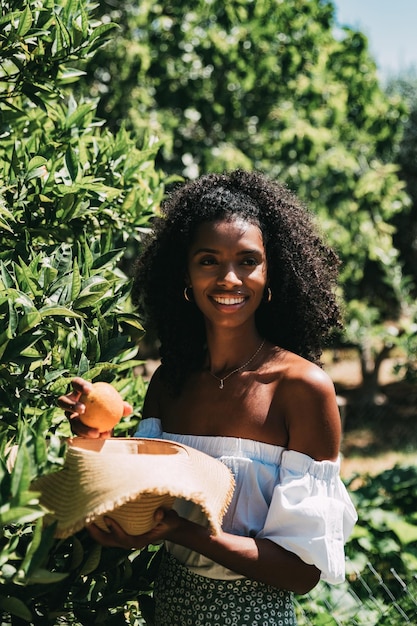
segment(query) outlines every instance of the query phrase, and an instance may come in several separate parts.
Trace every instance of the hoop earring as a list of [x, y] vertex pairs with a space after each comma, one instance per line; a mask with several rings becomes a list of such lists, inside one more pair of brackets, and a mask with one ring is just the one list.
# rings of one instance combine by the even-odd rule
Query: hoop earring
[[192, 302], [191, 298], [190, 298], [188, 293], [188, 289], [193, 289], [190, 287], [185, 287], [183, 293], [185, 300], [190, 303]]
[[271, 302], [272, 298], [272, 292], [269, 286], [267, 289], [267, 293], [266, 302], [269, 303]]

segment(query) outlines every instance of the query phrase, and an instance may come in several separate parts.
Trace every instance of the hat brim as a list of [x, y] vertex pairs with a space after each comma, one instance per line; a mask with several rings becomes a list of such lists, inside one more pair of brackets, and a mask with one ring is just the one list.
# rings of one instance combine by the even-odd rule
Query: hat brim
[[149, 531], [154, 525], [154, 512], [158, 507], [170, 509], [178, 498], [193, 502], [200, 507], [213, 533], [219, 532], [222, 520], [232, 497], [234, 486], [233, 475], [223, 463], [204, 453], [184, 445], [161, 439], [122, 438], [96, 439], [74, 438], [69, 441], [63, 469], [37, 479], [31, 488], [40, 492], [40, 502], [49, 512], [49, 520], [57, 520], [56, 537], [66, 538], [94, 521], [102, 530], [108, 530], [103, 520], [105, 515], [115, 519], [128, 534], [139, 535]]

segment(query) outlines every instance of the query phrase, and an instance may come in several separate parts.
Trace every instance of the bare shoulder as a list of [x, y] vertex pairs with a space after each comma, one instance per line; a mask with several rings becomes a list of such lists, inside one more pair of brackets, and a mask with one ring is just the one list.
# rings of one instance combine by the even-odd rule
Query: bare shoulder
[[334, 385], [330, 377], [322, 368], [315, 364], [296, 354], [288, 352], [285, 358], [283, 372], [283, 379], [287, 385], [293, 388], [297, 387], [300, 391], [304, 391], [308, 393], [334, 393]]
[[276, 392], [280, 397], [284, 410], [289, 439], [289, 448], [304, 453], [318, 460], [328, 459], [332, 460], [336, 459], [339, 453], [341, 430], [340, 416], [333, 382], [329, 376], [322, 368], [295, 354], [286, 353], [282, 363], [281, 380]]

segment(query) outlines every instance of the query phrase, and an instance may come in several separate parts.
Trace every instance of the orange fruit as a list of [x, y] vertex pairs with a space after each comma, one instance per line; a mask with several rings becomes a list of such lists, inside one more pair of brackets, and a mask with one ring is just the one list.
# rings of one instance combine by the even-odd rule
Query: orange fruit
[[122, 397], [116, 389], [108, 383], [104, 382], [95, 382], [91, 391], [80, 396], [80, 400], [85, 406], [85, 410], [84, 414], [80, 415], [80, 419], [87, 427], [98, 429], [100, 432], [109, 431], [118, 423], [123, 415], [124, 405]]

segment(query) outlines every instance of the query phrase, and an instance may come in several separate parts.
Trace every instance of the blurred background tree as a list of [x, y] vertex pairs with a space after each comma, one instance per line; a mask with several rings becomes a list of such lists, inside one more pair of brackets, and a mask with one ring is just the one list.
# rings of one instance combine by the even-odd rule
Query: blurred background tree
[[237, 167], [260, 169], [294, 189], [314, 211], [331, 244], [338, 250], [342, 261], [341, 285], [346, 308], [346, 331], [339, 341], [356, 347], [361, 358], [364, 397], [372, 398], [377, 391], [380, 364], [399, 343], [411, 361], [414, 357], [409, 342], [415, 328], [416, 265], [409, 262], [409, 253], [414, 248], [416, 216], [411, 210], [397, 156], [404, 155], [406, 136], [410, 136], [406, 98], [398, 91], [382, 89], [365, 35], [348, 28], [336, 34], [333, 3], [325, 0], [281, 2], [270, 0], [225, 2], [198, 0], [190, 7], [184, 3], [124, 2], [117, 5], [101, 0], [99, 14], [118, 23], [120, 28], [87, 65], [87, 78], [76, 85], [81, 92], [100, 97], [99, 113], [114, 130], [123, 122], [139, 136], [150, 128], [164, 140], [157, 158], [163, 170], [193, 178], [202, 172], [227, 170]]
[[408, 274], [415, 276], [417, 272], [417, 149], [417, 68], [411, 68], [388, 80], [385, 90], [390, 97], [400, 97], [407, 107], [407, 112], [401, 119], [403, 131], [400, 140], [393, 144], [393, 159], [399, 166], [399, 177], [406, 182], [406, 189], [411, 200], [411, 207], [409, 211], [401, 212], [394, 219], [397, 229], [394, 239], [401, 251], [405, 269]]

